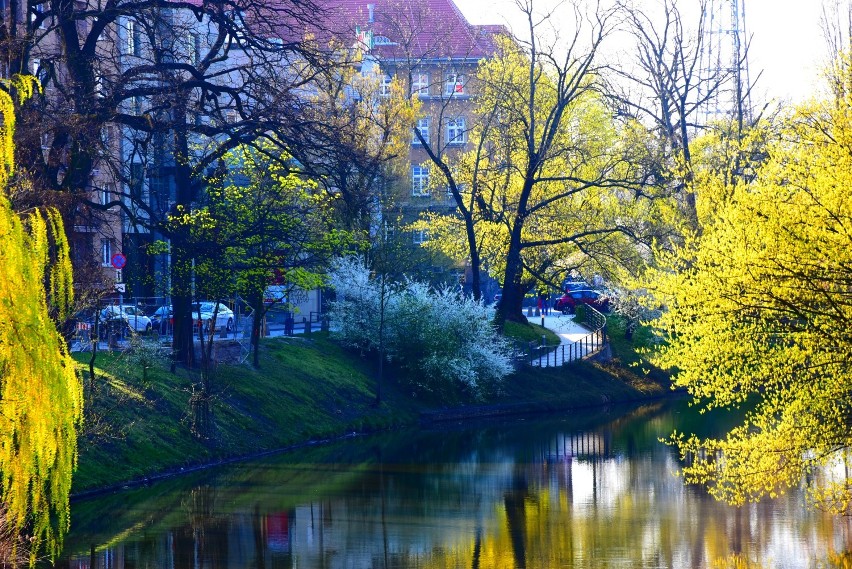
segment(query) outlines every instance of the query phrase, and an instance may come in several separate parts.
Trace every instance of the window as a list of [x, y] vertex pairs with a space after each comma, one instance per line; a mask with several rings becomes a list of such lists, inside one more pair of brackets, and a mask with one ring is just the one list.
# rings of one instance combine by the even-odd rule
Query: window
[[132, 114], [136, 115], [140, 115], [142, 111], [142, 97], [138, 96], [132, 96], [130, 100], [130, 105]]
[[31, 74], [39, 79], [43, 86], [44, 86], [47, 81], [48, 77], [48, 62], [44, 62], [39, 58], [33, 58], [31, 61]]
[[107, 189], [103, 188], [98, 191], [101, 205], [106, 205], [109, 203], [110, 199], [110, 193]]
[[111, 240], [107, 239], [101, 239], [102, 261], [102, 265], [107, 266], [111, 264], [112, 253], [111, 248]]
[[[43, 17], [45, 10], [45, 3], [38, 2], [32, 6], [31, 22], [34, 23], [38, 22], [38, 27], [42, 29], [46, 27], [47, 18]], [[2, 11], [6, 4], [0, 1], [0, 11]]]
[[143, 164], [137, 163], [132, 163], [130, 169], [130, 178], [128, 186], [129, 193], [132, 199], [136, 200], [137, 202], [142, 200], [143, 196], [144, 180], [144, 168]]
[[379, 88], [379, 92], [380, 96], [384, 97], [388, 97], [391, 95], [391, 91], [392, 77], [386, 74], [383, 74], [380, 80]]
[[447, 73], [445, 76], [445, 89], [444, 94], [448, 96], [465, 94], [465, 75], [454, 73]]
[[429, 73], [412, 73], [412, 92], [422, 97], [429, 96]]
[[416, 166], [412, 166], [412, 196], [428, 196], [429, 194], [428, 188], [429, 184], [429, 169], [426, 167], [414, 165]]
[[135, 20], [129, 19], [126, 23], [126, 36], [125, 40], [126, 46], [126, 54], [140, 57], [141, 51], [139, 32]]
[[195, 33], [191, 33], [188, 44], [190, 61], [193, 65], [197, 64], [200, 60], [201, 48], [201, 43], [199, 34]]
[[427, 230], [414, 230], [412, 239], [414, 244], [420, 245], [428, 241], [429, 235]]
[[[417, 124], [416, 126], [417, 130], [421, 135], [425, 143], [429, 144], [430, 140], [429, 135], [429, 131], [430, 121], [429, 117], [425, 117], [417, 120]], [[416, 135], [413, 135], [413, 144], [420, 144], [420, 141]]]
[[447, 123], [447, 140], [448, 144], [462, 144], [466, 143], [466, 129], [465, 118], [459, 117], [460, 118], [450, 119]]
[[395, 227], [387, 222], [385, 219], [384, 224], [384, 238], [387, 242], [393, 239], [395, 235]]

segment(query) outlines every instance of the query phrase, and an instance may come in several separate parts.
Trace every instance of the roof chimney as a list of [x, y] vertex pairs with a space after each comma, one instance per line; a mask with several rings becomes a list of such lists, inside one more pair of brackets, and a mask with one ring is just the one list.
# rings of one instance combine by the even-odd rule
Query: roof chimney
[[375, 4], [370, 3], [372, 4], [367, 4], [368, 11], [369, 15], [369, 23], [373, 23], [374, 21], [374, 12]]

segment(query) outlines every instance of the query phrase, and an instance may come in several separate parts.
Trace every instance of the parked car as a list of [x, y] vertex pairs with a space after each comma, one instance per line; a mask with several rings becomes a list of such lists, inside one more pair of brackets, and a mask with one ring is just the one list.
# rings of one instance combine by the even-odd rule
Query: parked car
[[609, 311], [609, 299], [598, 291], [590, 290], [570, 290], [565, 294], [554, 302], [554, 309], [565, 314], [573, 313], [578, 305], [582, 304], [589, 305], [598, 310], [604, 312]]
[[564, 284], [563, 289], [566, 293], [570, 291], [579, 290], [591, 290], [593, 287], [584, 281], [566, 281]]
[[166, 333], [171, 330], [173, 330], [174, 324], [174, 319], [173, 310], [171, 305], [165, 305], [158, 308], [152, 313], [150, 317], [154, 328], [159, 330], [162, 333]]
[[149, 333], [152, 329], [152, 320], [134, 305], [110, 305], [101, 310], [100, 320], [110, 326], [115, 326], [115, 322], [123, 321], [129, 330], [140, 333]]
[[[214, 310], [216, 313], [216, 318], [214, 326], [215, 330], [224, 327], [226, 331], [233, 331], [235, 321], [233, 311], [225, 305], [220, 303], [206, 301], [198, 303], [198, 307], [194, 302], [192, 315], [194, 323], [202, 322], [205, 327], [209, 327], [213, 318]], [[200, 317], [197, 308], [200, 307]]]

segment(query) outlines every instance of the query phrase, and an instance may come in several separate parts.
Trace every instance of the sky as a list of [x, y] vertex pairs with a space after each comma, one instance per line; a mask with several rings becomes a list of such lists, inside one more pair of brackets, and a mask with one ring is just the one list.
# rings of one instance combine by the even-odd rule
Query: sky
[[[817, 94], [822, 87], [820, 83], [820, 69], [826, 59], [826, 49], [820, 25], [820, 17], [822, 10], [822, 0], [738, 0], [744, 4], [746, 33], [752, 38], [749, 59], [749, 73], [753, 82], [762, 73], [755, 86], [755, 93], [758, 99], [764, 102], [773, 100], [799, 102]], [[517, 24], [520, 13], [512, 0], [455, 0], [458, 6], [472, 24], [508, 24], [510, 28]], [[697, 5], [697, 0], [678, 0], [678, 6], [685, 15], [689, 7]], [[542, 5], [553, 0], [543, 0]], [[656, 0], [642, 0], [652, 3]]]

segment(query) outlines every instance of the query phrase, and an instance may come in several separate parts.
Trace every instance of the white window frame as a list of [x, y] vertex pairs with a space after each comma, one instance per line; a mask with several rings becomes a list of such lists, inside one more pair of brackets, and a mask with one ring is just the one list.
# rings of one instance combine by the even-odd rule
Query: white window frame
[[467, 136], [466, 121], [465, 117], [458, 117], [447, 120], [447, 144], [454, 145], [465, 144], [467, 141]]
[[106, 188], [100, 188], [98, 191], [100, 204], [104, 206], [108, 204], [110, 200], [110, 191]]
[[198, 64], [200, 60], [201, 50], [201, 38], [199, 34], [192, 31], [189, 35], [189, 42], [188, 47], [189, 57], [190, 63], [194, 65]]
[[102, 266], [111, 266], [112, 252], [110, 239], [101, 239]]
[[465, 89], [465, 75], [455, 72], [445, 73], [445, 84], [444, 95], [449, 96], [461, 96], [466, 94]]
[[[416, 127], [422, 136], [426, 144], [430, 144], [430, 118], [428, 117], [417, 118]], [[415, 133], [413, 136], [413, 144], [420, 144], [420, 141]]]
[[429, 73], [425, 72], [413, 72], [411, 78], [412, 93], [416, 94], [420, 97], [429, 97]]
[[136, 43], [137, 39], [136, 32], [136, 22], [132, 19], [127, 19], [125, 29], [125, 53], [128, 55], [138, 55]]
[[385, 219], [384, 224], [384, 240], [389, 241], [393, 239], [395, 235], [395, 227], [386, 220]]
[[425, 166], [413, 165], [411, 169], [412, 191], [412, 196], [417, 197], [424, 197], [429, 196], [429, 168]]
[[412, 240], [415, 245], [421, 245], [426, 242], [429, 238], [429, 234], [428, 230], [424, 229], [414, 230], [412, 236]]
[[380, 79], [379, 86], [379, 95], [382, 97], [389, 97], [391, 94], [391, 86], [393, 78], [387, 74], [383, 74]]

